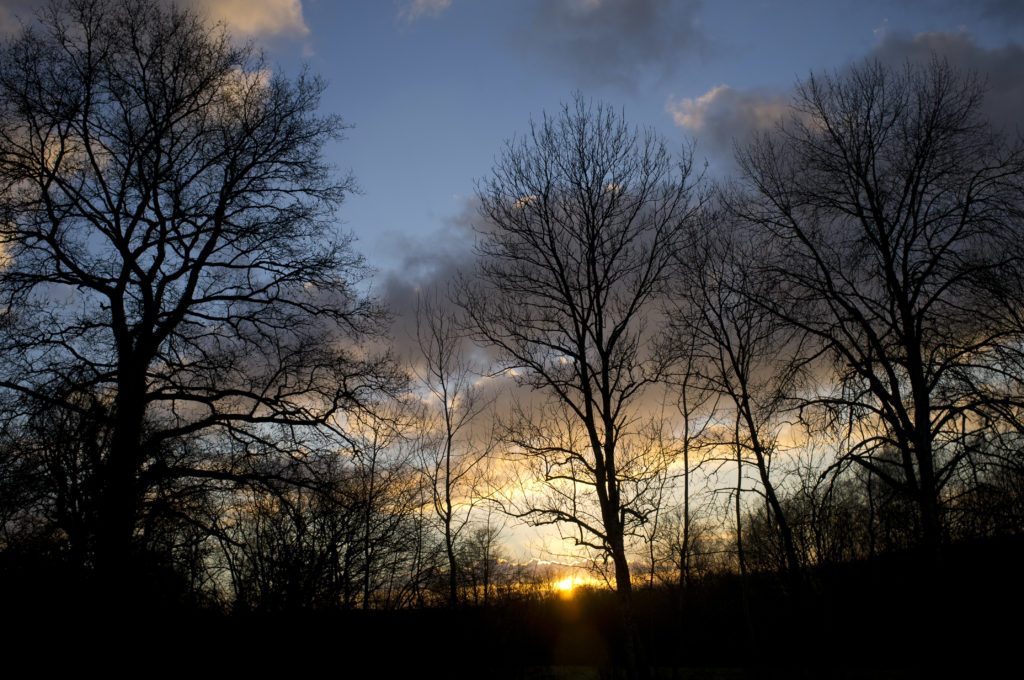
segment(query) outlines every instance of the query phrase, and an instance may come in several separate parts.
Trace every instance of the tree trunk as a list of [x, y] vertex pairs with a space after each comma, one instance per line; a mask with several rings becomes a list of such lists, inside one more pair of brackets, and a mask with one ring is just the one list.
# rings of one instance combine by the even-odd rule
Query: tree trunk
[[123, 611], [133, 600], [133, 592], [136, 586], [136, 569], [133, 539], [138, 511], [137, 475], [141, 458], [140, 450], [145, 410], [145, 386], [141, 371], [123, 368], [115, 401], [110, 450], [101, 468], [101, 498], [99, 504], [96, 531], [96, 562], [101, 595], [116, 611]]

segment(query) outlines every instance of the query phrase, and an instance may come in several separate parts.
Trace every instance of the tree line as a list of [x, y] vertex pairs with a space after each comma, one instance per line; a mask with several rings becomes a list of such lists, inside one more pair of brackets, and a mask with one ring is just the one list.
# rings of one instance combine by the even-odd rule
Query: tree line
[[652, 130], [631, 126], [615, 108], [577, 96], [504, 146], [490, 175], [480, 180], [477, 261], [446, 289], [420, 296], [414, 358], [387, 350], [388, 311], [366, 294], [367, 266], [333, 221], [354, 180], [331, 169], [323, 147], [343, 137], [344, 121], [318, 111], [324, 83], [308, 72], [289, 78], [192, 12], [144, 0], [59, 0], [46, 9], [0, 52], [1, 297], [0, 567], [10, 577], [127, 606], [141, 593], [182, 603], [245, 610], [396, 608], [488, 602], [545, 592], [545, 572], [512, 561], [501, 539], [515, 522], [552, 528], [615, 587], [630, 658], [641, 657], [632, 604], [637, 587], [670, 584], [683, 593], [714, 573], [775, 573], [795, 596], [812, 568], [912, 551], [923, 579], [936, 578], [948, 546], [969, 539], [1021, 534], [1024, 462], [1021, 452], [1024, 318], [1024, 144], [982, 118], [983, 81], [940, 60], [892, 67], [872, 61], [798, 82], [787, 118], [737, 149], [737, 175], [717, 182], [700, 172], [692, 146], [674, 150]]

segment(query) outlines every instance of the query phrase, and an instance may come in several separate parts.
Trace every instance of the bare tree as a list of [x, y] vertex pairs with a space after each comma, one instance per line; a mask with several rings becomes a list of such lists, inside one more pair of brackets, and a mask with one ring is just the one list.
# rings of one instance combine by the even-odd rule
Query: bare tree
[[490, 177], [478, 186], [482, 217], [478, 272], [462, 282], [459, 298], [476, 338], [496, 351], [502, 366], [521, 385], [543, 394], [544, 406], [520, 408], [523, 417], [509, 431], [511, 449], [532, 459], [551, 493], [528, 495], [516, 514], [534, 524], [557, 524], [571, 529], [577, 543], [595, 548], [613, 561], [617, 591], [628, 604], [632, 587], [626, 540], [645, 519], [643, 456], [632, 456], [628, 445], [647, 388], [665, 376], [667, 360], [652, 350], [651, 336], [661, 329], [655, 301], [670, 273], [671, 253], [678, 249], [694, 204], [690, 154], [673, 155], [653, 133], [629, 127], [613, 109], [578, 97], [554, 116], [545, 115], [523, 138], [508, 142]]
[[[674, 294], [667, 304], [672, 320], [669, 324], [673, 331], [666, 335], [667, 350], [675, 355], [674, 374], [671, 380], [676, 396], [676, 405], [682, 429], [679, 435], [678, 457], [682, 469], [675, 475], [682, 478], [681, 505], [676, 513], [670, 516], [666, 532], [668, 552], [678, 572], [678, 584], [681, 594], [692, 581], [694, 557], [698, 556], [695, 544], [700, 541], [701, 527], [695, 527], [693, 520], [695, 515], [692, 477], [705, 462], [702, 458], [707, 433], [717, 415], [719, 396], [712, 390], [706, 389], [697, 367], [704, 361], [702, 336], [688, 326], [699, 322], [692, 315], [698, 308], [681, 300]], [[688, 288], [687, 282], [701, 268], [683, 264], [684, 276], [676, 275], [673, 284], [677, 289], [681, 285]], [[690, 320], [679, 317], [680, 304], [684, 305]]]
[[491, 503], [486, 508], [485, 520], [481, 523], [475, 523], [467, 540], [461, 543], [463, 564], [474, 604], [479, 603], [486, 607], [493, 600], [492, 593], [496, 584], [500, 581], [501, 574], [498, 567], [503, 558], [503, 550], [500, 540], [505, 521], [496, 522], [493, 516], [498, 509]]
[[714, 396], [716, 402], [733, 411], [736, 421], [735, 442], [737, 464], [742, 466], [747, 458], [752, 463], [784, 556], [784, 567], [794, 588], [797, 584], [800, 564], [790, 526], [771, 473], [779, 446], [780, 433], [786, 426], [783, 416], [804, 362], [798, 329], [786, 324], [762, 304], [763, 299], [784, 297], [789, 293], [767, 277], [759, 276], [754, 264], [768, 255], [775, 244], [738, 228], [721, 215], [708, 210], [688, 247], [678, 253], [680, 270], [674, 297], [677, 311], [673, 325], [676, 342], [695, 356], [688, 379], [696, 388]]
[[354, 546], [357, 552], [357, 572], [361, 581], [361, 608], [392, 608], [407, 599], [404, 581], [418, 569], [420, 533], [418, 508], [429, 501], [430, 489], [426, 489], [416, 464], [417, 449], [404, 437], [410, 425], [407, 410], [398, 405], [389, 411], [379, 410], [362, 419], [352, 462], [352, 480], [349, 509], [358, 528]]
[[[322, 158], [324, 145], [341, 137], [341, 119], [316, 113], [323, 83], [305, 74], [293, 79], [272, 73], [249, 47], [236, 47], [221, 27], [209, 27], [195, 13], [149, 0], [57, 0], [0, 53], [0, 185], [7, 212], [0, 233], [6, 260], [0, 279], [3, 309], [9, 310], [0, 341], [3, 364], [0, 387], [93, 418], [110, 436], [97, 467], [96, 561], [112, 591], [130, 583], [133, 544], [143, 500], [159, 479], [231, 478], [231, 465], [223, 456], [191, 461], [165, 457], [169, 442], [215, 432], [234, 440], [243, 454], [309, 455], [320, 428], [338, 426], [337, 415], [364, 402], [388, 380], [382, 366], [357, 344], [378, 329], [379, 309], [357, 291], [363, 262], [330, 227], [331, 216], [353, 184], [349, 177], [337, 177]], [[99, 397], [104, 408], [85, 410], [55, 387], [71, 381]]]
[[474, 384], [476, 377], [466, 355], [465, 340], [453, 310], [446, 309], [435, 291], [431, 297], [420, 296], [417, 307], [417, 338], [422, 362], [417, 372], [420, 384], [426, 391], [429, 401], [424, 410], [420, 436], [423, 468], [428, 480], [434, 513], [440, 523], [448, 565], [449, 606], [454, 607], [458, 601], [459, 585], [458, 542], [460, 533], [470, 520], [470, 512], [475, 503], [481, 462], [489, 452], [489, 438], [474, 437], [473, 423], [489, 406]]
[[927, 552], [936, 556], [942, 540], [940, 509], [944, 487], [972, 449], [961, 445], [960, 425], [978, 429], [1014, 411], [1020, 394], [1004, 387], [1020, 384], [1008, 369], [1020, 363], [1010, 359], [1020, 348], [1021, 184], [1024, 177], [1024, 146], [999, 136], [979, 117], [984, 90], [977, 76], [960, 74], [935, 58], [925, 66], [909, 64], [899, 69], [868, 62], [843, 74], [810, 77], [798, 85], [792, 117], [773, 134], [762, 138], [739, 154], [751, 201], [736, 203], [737, 212], [780, 243], [779, 257], [765, 264], [765, 276], [781, 276], [791, 288], [788, 298], [761, 301], [781, 318], [813, 336], [833, 360], [834, 392], [811, 399], [848, 443], [844, 459], [859, 464], [912, 499], [919, 514], [921, 537]]

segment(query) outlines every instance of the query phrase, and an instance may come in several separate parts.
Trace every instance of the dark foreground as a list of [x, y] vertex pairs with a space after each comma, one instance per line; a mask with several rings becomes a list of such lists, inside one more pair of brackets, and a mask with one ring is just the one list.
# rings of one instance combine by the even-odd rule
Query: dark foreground
[[[5, 668], [26, 663], [35, 668], [73, 667], [142, 672], [269, 673], [307, 674], [323, 668], [340, 677], [364, 677], [370, 667], [378, 677], [619, 678], [621, 629], [616, 602], [610, 592], [579, 591], [572, 597], [507, 601], [490, 607], [388, 611], [303, 611], [242, 614], [135, 602], [129, 611], [115, 612], [83, 596], [63, 603], [36, 591], [38, 584], [12, 583], [9, 577], [3, 585]], [[1015, 655], [1020, 638], [1024, 588], [1020, 574], [1024, 542], [1016, 538], [959, 546], [947, 552], [938, 571], [929, 575], [914, 556], [893, 556], [805, 573], [803, 589], [794, 596], [774, 574], [754, 575], [743, 586], [735, 574], [710, 578], [684, 592], [676, 588], [641, 589], [635, 596], [644, 657], [651, 678], [869, 678], [992, 677], [986, 670]]]

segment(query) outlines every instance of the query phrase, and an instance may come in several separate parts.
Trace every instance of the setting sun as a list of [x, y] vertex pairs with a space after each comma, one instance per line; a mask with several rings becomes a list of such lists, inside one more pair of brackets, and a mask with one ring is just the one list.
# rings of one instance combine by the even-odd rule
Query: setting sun
[[576, 589], [581, 586], [594, 584], [593, 579], [585, 575], [575, 574], [577, 575], [568, 576], [553, 582], [554, 589], [563, 597], [572, 597]]

